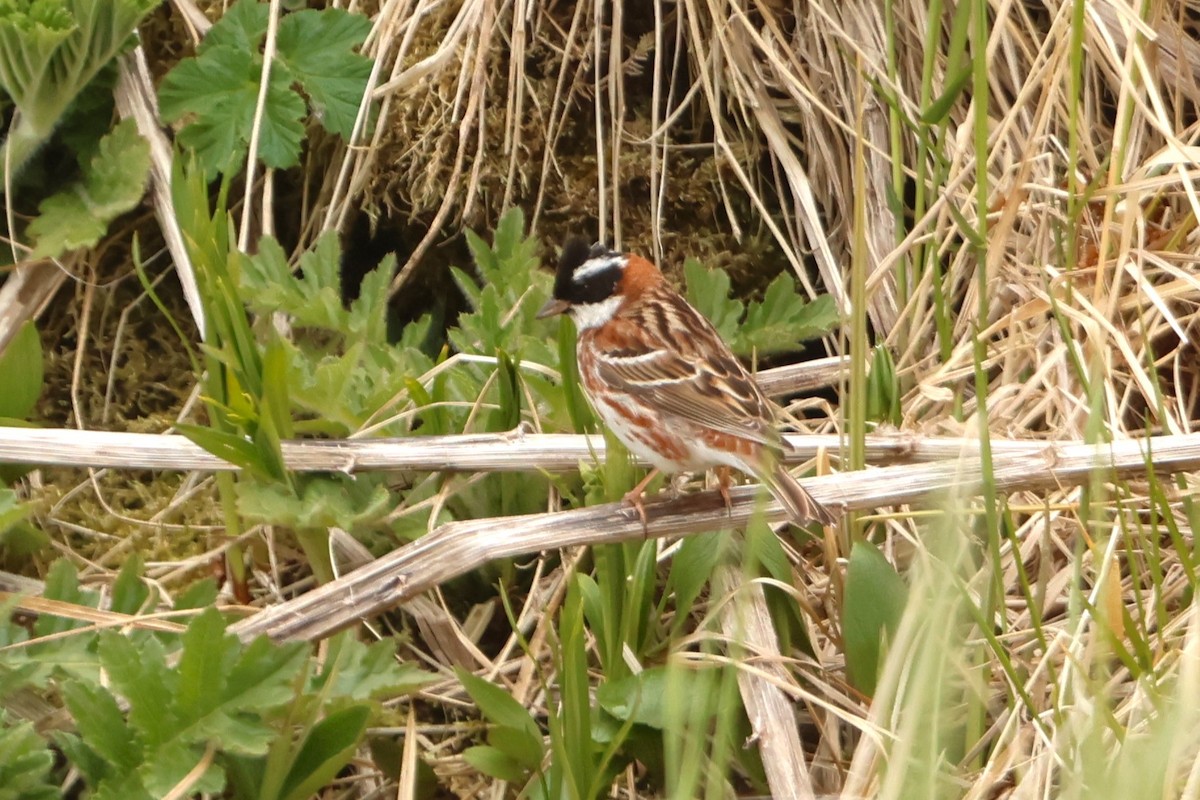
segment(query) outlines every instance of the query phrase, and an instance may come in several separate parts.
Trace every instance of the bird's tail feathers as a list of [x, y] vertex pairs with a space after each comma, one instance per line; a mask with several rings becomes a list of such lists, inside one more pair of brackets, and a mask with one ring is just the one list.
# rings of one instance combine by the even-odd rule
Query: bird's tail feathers
[[803, 487], [798, 480], [791, 475], [780, 461], [776, 461], [770, 468], [769, 472], [761, 477], [771, 490], [773, 495], [783, 504], [794, 522], [801, 524], [812, 521], [817, 521], [824, 525], [832, 525], [836, 520], [835, 515], [827, 508], [815, 500]]

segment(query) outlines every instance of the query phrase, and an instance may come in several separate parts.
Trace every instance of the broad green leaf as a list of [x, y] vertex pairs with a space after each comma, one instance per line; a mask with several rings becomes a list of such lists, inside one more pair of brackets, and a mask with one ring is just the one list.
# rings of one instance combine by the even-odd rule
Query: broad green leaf
[[878, 668], [887, 638], [894, 634], [907, 600], [907, 588], [903, 580], [875, 546], [865, 541], [858, 541], [853, 546], [847, 571], [842, 616], [842, 632], [846, 655], [847, 675], [853, 685], [868, 696], [873, 694], [878, 676]]
[[747, 310], [746, 319], [733, 338], [734, 351], [746, 355], [755, 352], [765, 354], [795, 350], [801, 342], [822, 334], [832, 328], [839, 320], [837, 308], [831, 296], [825, 295], [807, 303], [795, 290], [794, 282], [790, 275], [781, 274], [769, 285], [761, 303], [752, 302]]
[[353, 53], [352, 49], [361, 45], [372, 25], [366, 17], [331, 8], [323, 10], [306, 9], [285, 15], [280, 22], [277, 41], [278, 53], [308, 96], [316, 116], [326, 129], [345, 138], [350, 137], [372, 66], [372, 59]]
[[283, 800], [301, 800], [315, 795], [348, 763], [365, 733], [370, 711], [366, 705], [355, 704], [331, 713], [314, 726], [305, 738], [285, 781], [282, 794]]
[[302, 643], [275, 644], [263, 637], [258, 637], [246, 647], [228, 673], [228, 680], [222, 698], [223, 706], [228, 710], [264, 712], [282, 705], [295, 696], [293, 682], [305, 663], [308, 648]]
[[95, 245], [105, 234], [111, 220], [135, 207], [143, 195], [150, 164], [149, 145], [140, 135], [132, 118], [120, 123], [100, 141], [97, 153], [83, 169], [82, 182], [49, 197], [39, 205], [39, 216], [30, 223], [27, 233], [35, 242], [34, 255], [38, 257], [53, 257], [69, 250]]
[[248, 519], [303, 529], [320, 529], [336, 526], [350, 531], [380, 523], [392, 509], [394, 501], [379, 476], [352, 477], [331, 474], [305, 477], [296, 481], [297, 491], [278, 483], [242, 482], [238, 487], [237, 509]]
[[671, 567], [668, 579], [668, 588], [674, 591], [676, 608], [680, 614], [686, 616], [698, 596], [710, 579], [728, 539], [728, 535], [721, 533], [711, 533], [687, 537], [683, 539], [671, 562]]
[[0, 356], [0, 375], [5, 376], [0, 383], [0, 417], [26, 419], [32, 414], [43, 387], [43, 355], [39, 336], [33, 321], [27, 321], [21, 327]]
[[197, 52], [202, 55], [215, 48], [228, 47], [245, 52], [257, 52], [265, 36], [270, 11], [268, 5], [254, 0], [241, 0], [230, 7], [212, 27], [197, 47]]
[[666, 723], [664, 705], [667, 679], [678, 680], [687, 673], [680, 670], [669, 670], [665, 667], [652, 667], [619, 680], [604, 683], [596, 690], [596, 699], [601, 708], [619, 720], [628, 721], [662, 730]]

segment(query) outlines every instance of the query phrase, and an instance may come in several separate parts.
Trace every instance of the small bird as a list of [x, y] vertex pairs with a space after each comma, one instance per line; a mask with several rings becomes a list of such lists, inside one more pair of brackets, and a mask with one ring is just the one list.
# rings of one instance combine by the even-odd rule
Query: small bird
[[646, 522], [641, 499], [650, 480], [660, 471], [671, 474], [718, 467], [722, 494], [728, 504], [728, 467], [732, 467], [761, 479], [797, 523], [814, 520], [832, 525], [835, 515], [812, 498], [780, 461], [781, 452], [790, 448], [777, 429], [773, 406], [709, 321], [669, 286], [657, 266], [638, 255], [614, 252], [602, 244], [589, 245], [584, 239], [572, 239], [565, 245], [557, 271], [553, 296], [538, 313], [538, 319], [568, 313], [578, 329], [577, 356], [582, 384], [597, 413], [628, 449], [647, 460], [655, 469], [625, 497]]

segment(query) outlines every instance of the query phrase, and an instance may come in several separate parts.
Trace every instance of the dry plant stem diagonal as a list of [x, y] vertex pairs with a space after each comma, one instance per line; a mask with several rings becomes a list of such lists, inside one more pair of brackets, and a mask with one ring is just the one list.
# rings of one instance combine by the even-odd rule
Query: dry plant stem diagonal
[[[561, 512], [455, 522], [444, 525], [424, 537], [307, 594], [270, 608], [231, 627], [245, 639], [265, 634], [276, 640], [314, 640], [326, 637], [490, 561], [553, 549], [704, 532], [745, 525], [759, 506], [758, 486], [733, 489], [729, 510], [716, 490], [645, 504], [646, 526], [629, 505], [617, 503]], [[1038, 455], [999, 456], [993, 462], [996, 489], [1004, 492], [1058, 485], [1078, 485], [1090, 481], [1095, 473], [1114, 478], [1145, 474], [1147, 461], [1152, 459], [1157, 471], [1168, 473], [1200, 470], [1200, 435], [1186, 435], [1124, 441], [1105, 446], [1073, 445]], [[806, 480], [805, 486], [821, 504], [851, 510], [910, 503], [932, 496], [966, 495], [978, 489], [983, 476], [980, 463], [965, 460], [924, 465], [904, 465]], [[764, 510], [769, 520], [784, 519], [783, 507], [773, 502]]]

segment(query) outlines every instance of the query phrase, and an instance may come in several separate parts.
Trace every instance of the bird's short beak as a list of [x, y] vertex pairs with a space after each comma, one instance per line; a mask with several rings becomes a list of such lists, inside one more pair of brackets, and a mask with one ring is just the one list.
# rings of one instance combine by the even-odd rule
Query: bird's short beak
[[551, 298], [536, 314], [537, 320], [559, 315], [566, 312], [570, 308], [570, 304], [564, 300]]

